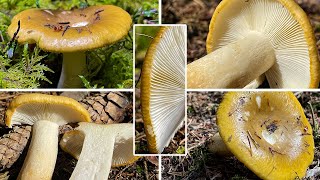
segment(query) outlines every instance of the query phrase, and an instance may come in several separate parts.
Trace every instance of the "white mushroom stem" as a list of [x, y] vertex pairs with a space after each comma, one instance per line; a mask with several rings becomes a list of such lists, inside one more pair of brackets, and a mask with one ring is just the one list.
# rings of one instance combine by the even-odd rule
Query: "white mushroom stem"
[[187, 70], [188, 88], [243, 88], [264, 73], [274, 65], [276, 60], [274, 50], [268, 38], [256, 32], [247, 33], [247, 36], [231, 44], [225, 46], [217, 50], [198, 60], [191, 63], [187, 66]]
[[72, 53], [63, 53], [63, 60], [62, 69], [58, 85], [58, 88], [79, 88], [83, 87], [83, 83], [79, 77], [79, 75], [83, 75], [85, 73], [86, 65], [86, 56], [85, 52], [76, 52]]
[[213, 137], [210, 138], [210, 141], [207, 146], [208, 146], [208, 150], [213, 153], [221, 156], [232, 156], [233, 154], [231, 152], [227, 147], [223, 141], [220, 135], [218, 134], [220, 133], [216, 133]]
[[33, 127], [32, 132], [32, 137], [28, 152], [22, 168], [19, 175], [18, 179], [25, 180], [29, 180], [33, 179], [35, 180], [39, 179], [44, 180], [51, 180], [54, 170], [57, 157], [58, 149], [58, 140], [59, 126], [55, 123], [46, 120], [42, 120], [36, 122]]
[[[109, 174], [111, 167], [115, 141], [115, 137], [116, 133], [114, 132], [110, 132], [108, 133], [104, 133], [99, 136], [93, 134], [87, 133], [81, 152], [79, 159], [75, 168], [69, 180], [77, 180], [82, 179], [87, 180], [91, 180], [108, 179]], [[99, 140], [102, 138], [104, 141]]]

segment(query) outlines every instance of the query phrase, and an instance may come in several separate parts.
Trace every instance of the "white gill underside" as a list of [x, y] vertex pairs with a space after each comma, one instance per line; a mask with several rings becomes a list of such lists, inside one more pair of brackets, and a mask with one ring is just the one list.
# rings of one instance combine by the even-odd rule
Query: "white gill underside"
[[154, 56], [153, 67], [151, 74], [151, 84], [150, 113], [152, 120], [152, 124], [156, 138], [158, 152], [161, 152], [165, 146], [166, 147], [183, 121], [185, 116], [185, 80], [186, 42], [186, 26], [172, 26], [167, 29], [159, 43]]
[[68, 122], [77, 122], [83, 120], [79, 113], [67, 106], [61, 105], [46, 104], [40, 103], [30, 103], [32, 104], [23, 105], [18, 108], [12, 117], [12, 124], [28, 124], [33, 125], [35, 121], [42, 120], [47, 120], [52, 122], [56, 122], [59, 125], [65, 124]]
[[223, 20], [218, 18], [215, 27], [216, 28], [214, 38], [218, 38], [222, 36], [222, 38], [213, 40], [216, 42], [215, 49], [219, 48], [233, 42], [246, 36], [249, 31], [256, 31], [266, 35], [269, 39], [275, 51], [277, 62], [266, 74], [270, 87], [274, 88], [285, 87], [290, 88], [309, 87], [310, 79], [310, 64], [308, 47], [305, 39], [303, 30], [299, 24], [285, 7], [275, 0], [232, 0], [227, 7], [221, 12], [220, 17], [223, 16]]

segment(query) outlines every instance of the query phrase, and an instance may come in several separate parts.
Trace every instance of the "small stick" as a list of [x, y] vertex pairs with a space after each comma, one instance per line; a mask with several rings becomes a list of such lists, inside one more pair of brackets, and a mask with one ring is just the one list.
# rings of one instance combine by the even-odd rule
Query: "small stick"
[[260, 139], [262, 139], [255, 131], [254, 135], [258, 137]]
[[102, 10], [98, 10], [93, 14], [95, 15], [99, 14], [99, 13], [104, 11], [104, 9], [100, 9]]
[[316, 136], [318, 135], [319, 125], [316, 121], [314, 115], [314, 111], [311, 103], [309, 102], [307, 103], [310, 105], [312, 117], [314, 129]]
[[150, 180], [149, 179], [148, 167], [146, 161], [146, 160], [144, 160], [144, 169], [146, 180]]
[[70, 24], [70, 22], [60, 22], [57, 24]]
[[20, 19], [18, 22], [18, 27], [11, 40], [9, 43], [9, 46], [10, 48], [13, 42], [16, 38], [17, 35], [20, 30]]
[[252, 155], [252, 150], [251, 143], [248, 136], [247, 135], [248, 144], [249, 142], [250, 152], [249, 150], [251, 157]]
[[62, 34], [63, 37], [65, 33], [70, 27], [71, 26], [67, 25], [64, 30]]
[[312, 134], [309, 133], [302, 133], [301, 136], [310, 135]]
[[269, 150], [273, 156], [275, 152], [276, 153], [281, 155], [285, 155], [281, 153], [275, 150], [274, 150], [270, 147], [269, 146]]
[[250, 132], [249, 131], [248, 129], [247, 132], [251, 140], [253, 141], [256, 148], [257, 149], [259, 149], [257, 148], [261, 146], [253, 139], [253, 138]]
[[137, 35], [147, 37], [151, 39], [155, 39], [153, 37], [145, 34], [137, 33], [136, 32]]

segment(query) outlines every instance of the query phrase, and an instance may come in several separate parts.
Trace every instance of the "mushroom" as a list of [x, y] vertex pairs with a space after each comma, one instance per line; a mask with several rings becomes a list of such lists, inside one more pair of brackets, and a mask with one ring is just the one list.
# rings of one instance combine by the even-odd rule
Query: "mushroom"
[[65, 151], [69, 153], [78, 160], [77, 164], [72, 174], [70, 179], [108, 179], [109, 172], [111, 166], [114, 167], [130, 164], [137, 160], [139, 157], [133, 155], [133, 126], [131, 123], [111, 124], [100, 124], [80, 122], [78, 127], [74, 131], [70, 131], [64, 134], [64, 135], [60, 142], [60, 147]]
[[161, 153], [166, 145], [167, 146], [174, 135], [184, 121], [185, 115], [185, 77], [186, 43], [186, 26], [168, 26], [166, 27], [161, 27], [155, 38], [153, 40], [146, 54], [142, 69], [141, 82], [141, 103], [144, 126], [147, 138], [149, 151], [152, 153]]
[[256, 88], [262, 83], [260, 76], [265, 76], [271, 88], [314, 88], [318, 87], [319, 81], [319, 65], [318, 54], [313, 30], [306, 14], [293, 0], [223, 0], [216, 9], [212, 17], [209, 29], [206, 46], [209, 54], [202, 58], [189, 64], [187, 72], [188, 88], [242, 88], [254, 81], [251, 87]]
[[[237, 158], [240, 161], [262, 179], [295, 179], [297, 176], [300, 180], [304, 176], [309, 165], [312, 163], [314, 155], [314, 143], [311, 126], [306, 118], [304, 111], [299, 102], [292, 92], [230, 92], [225, 95], [223, 100], [219, 107], [217, 114], [217, 124], [219, 129], [219, 133], [224, 143], [227, 147]], [[228, 152], [219, 145], [218, 147], [211, 146], [211, 150], [216, 152], [221, 150], [226, 151], [219, 154], [227, 153]], [[214, 136], [215, 143], [219, 144], [219, 136]]]
[[90, 122], [90, 116], [86, 109], [79, 103], [71, 98], [33, 93], [35, 94], [24, 94], [17, 97], [11, 102], [6, 112], [6, 125], [11, 128], [14, 125], [26, 124], [33, 125], [32, 132], [32, 137], [28, 152], [21, 170], [18, 179], [51, 179], [55, 166], [58, 150], [58, 142], [59, 126], [65, 124], [74, 122], [85, 121]]
[[116, 42], [125, 36], [128, 32], [130, 30], [132, 21], [130, 16], [127, 12], [120, 8], [112, 5], [102, 5], [98, 6], [93, 6], [83, 9], [77, 9], [70, 11], [61, 10], [35, 9], [26, 10], [13, 17], [11, 24], [8, 28], [8, 33], [12, 38], [18, 27], [18, 21], [21, 21], [20, 30], [18, 33], [18, 42], [23, 43], [37, 43], [41, 49], [46, 51], [63, 53], [63, 62], [61, 76], [58, 84], [58, 88], [74, 88], [81, 87], [82, 82], [78, 75], [85, 73], [86, 65], [86, 58], [85, 51], [105, 46]]

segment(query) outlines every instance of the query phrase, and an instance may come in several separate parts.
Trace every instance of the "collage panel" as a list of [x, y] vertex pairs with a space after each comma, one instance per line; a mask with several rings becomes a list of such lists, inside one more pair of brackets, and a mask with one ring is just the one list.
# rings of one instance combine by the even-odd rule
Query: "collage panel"
[[117, 88], [126, 89], [133, 88], [133, 43], [132, 30], [133, 24], [148, 23], [159, 23], [159, 0], [137, 0], [133, 1], [121, 0], [117, 1], [111, 0], [85, 0], [52, 1], [30, 0], [23, 0], [19, 1], [0, 1], [0, 37], [1, 49], [0, 53], [1, 61], [0, 88], [13, 88], [17, 89], [34, 88], [84, 88], [88, 89], [103, 88]]
[[145, 26], [135, 25], [135, 71], [136, 82], [135, 97], [135, 154], [171, 154], [182, 155], [186, 154], [186, 135], [185, 118], [186, 112], [185, 107], [186, 103], [185, 78], [186, 54], [186, 25]]
[[162, 157], [162, 179], [204, 179], [209, 177], [215, 179], [316, 179], [319, 175], [319, 151], [320, 147], [319, 124], [319, 110], [320, 96], [319, 92], [314, 92], [302, 91], [297, 92], [285, 91], [243, 91], [223, 92], [219, 91], [207, 92], [188, 92], [187, 98], [188, 102], [188, 148], [189, 154], [185, 157]]
[[190, 89], [243, 88], [319, 88], [319, 60], [318, 53], [320, 49], [319, 10], [319, 1], [295, 0], [218, 0], [180, 1], [162, 0], [162, 23], [182, 23], [188, 25], [188, 58], [187, 75], [188, 83], [187, 87]]
[[1, 157], [0, 164], [3, 171], [0, 175], [1, 179], [14, 179], [18, 178], [25, 179], [90, 179], [95, 176], [95, 179], [127, 179], [158, 179], [158, 164], [159, 158], [156, 156], [144, 157], [134, 156], [133, 149], [133, 92], [107, 92], [109, 91], [96, 92], [80, 91], [82, 92], [70, 91], [31, 92], [23, 91], [2, 91], [0, 94], [1, 139], [0, 137]]
[[[18, 0], [2, 0], [0, 4], [0, 90], [0, 102], [0, 179], [8, 180], [21, 179], [82, 179], [86, 180], [115, 179], [143, 179], [148, 180], [169, 179], [269, 179], [273, 180], [302, 179], [320, 179], [320, 136], [319, 123], [320, 91], [307, 89], [319, 88], [320, 72], [320, 0], [96, 0]], [[257, 90], [239, 90], [240, 88]]]

